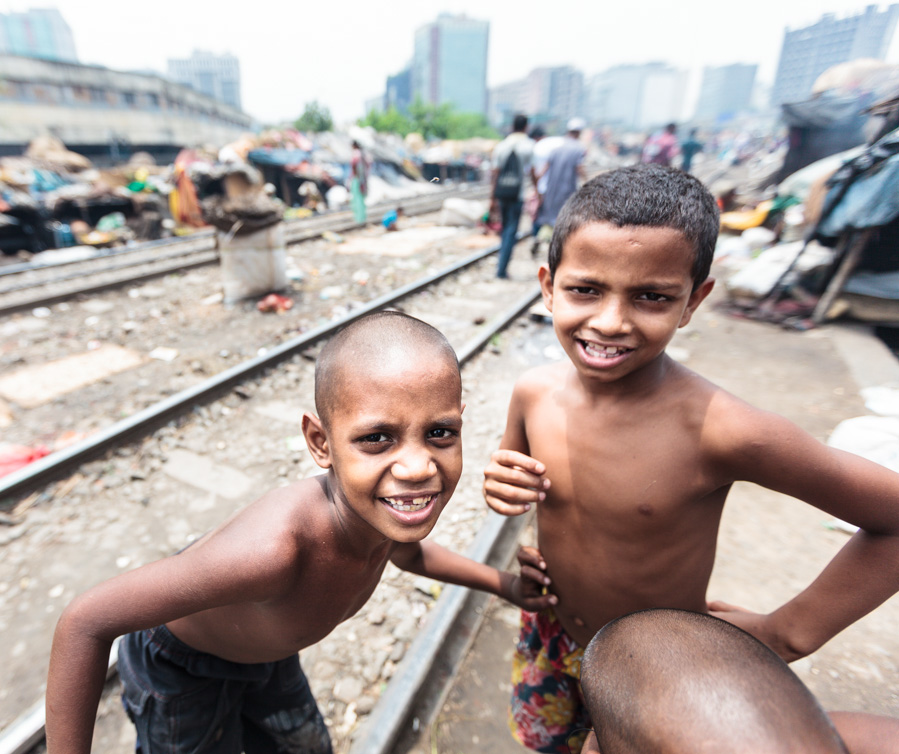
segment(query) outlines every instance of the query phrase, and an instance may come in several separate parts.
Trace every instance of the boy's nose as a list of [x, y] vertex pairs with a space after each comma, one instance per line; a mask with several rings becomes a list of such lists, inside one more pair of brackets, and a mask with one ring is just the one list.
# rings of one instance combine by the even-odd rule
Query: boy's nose
[[627, 313], [625, 303], [614, 297], [607, 297], [596, 306], [589, 324], [599, 333], [606, 335], [618, 335], [630, 332], [631, 326]]
[[432, 478], [436, 473], [436, 465], [432, 456], [427, 448], [407, 448], [401, 453], [392, 466], [392, 472], [395, 478], [405, 481], [422, 481]]

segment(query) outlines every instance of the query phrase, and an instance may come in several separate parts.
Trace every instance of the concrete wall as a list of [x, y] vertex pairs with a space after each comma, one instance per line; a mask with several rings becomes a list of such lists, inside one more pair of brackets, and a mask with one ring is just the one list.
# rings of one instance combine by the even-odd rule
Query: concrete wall
[[124, 144], [197, 146], [205, 143], [224, 145], [252, 127], [252, 119], [241, 111], [159, 76], [115, 71], [100, 67], [0, 55], [0, 145], [25, 144], [38, 135], [53, 134], [67, 144], [103, 144], [115, 140]]

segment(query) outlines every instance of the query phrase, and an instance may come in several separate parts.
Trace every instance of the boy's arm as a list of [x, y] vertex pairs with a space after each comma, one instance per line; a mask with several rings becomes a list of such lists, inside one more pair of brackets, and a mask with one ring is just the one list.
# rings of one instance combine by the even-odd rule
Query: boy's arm
[[524, 419], [528, 390], [521, 379], [515, 386], [508, 411], [507, 422], [500, 450], [494, 452], [484, 472], [485, 479], [483, 491], [488, 506], [498, 513], [505, 515], [519, 515], [530, 510], [531, 504], [545, 499], [550, 483], [544, 475], [546, 470], [544, 464], [530, 457]]
[[891, 717], [858, 712], [830, 712], [829, 715], [834, 726], [851, 754], [899, 754], [899, 719]]
[[487, 592], [498, 596], [526, 610], [538, 611], [555, 604], [557, 600], [555, 595], [542, 593], [551, 582], [543, 571], [545, 565], [535, 548], [522, 548], [518, 556], [522, 574], [518, 577], [453, 552], [433, 542], [424, 541], [398, 545], [391, 556], [391, 561], [403, 570], [437, 580]]
[[852, 623], [871, 611], [899, 590], [899, 475], [880, 465], [854, 455], [825, 446], [786, 419], [741, 404], [728, 406], [729, 418], [711, 431], [729, 433], [736, 441], [729, 444], [727, 463], [733, 479], [750, 481], [804, 501], [860, 528], [805, 590], [769, 615], [760, 615], [721, 603], [710, 603], [713, 613], [751, 632], [789, 661], [809, 654]]
[[67, 752], [86, 754], [90, 749], [97, 708], [105, 681], [111, 644], [117, 636], [151, 627], [206, 609], [236, 602], [270, 598], [281, 588], [290, 572], [285, 567], [291, 559], [286, 549], [277, 543], [245, 542], [245, 548], [238, 547], [234, 535], [238, 527], [174, 556], [144, 566], [101, 583], [73, 600], [63, 612], [58, 622], [52, 645], [46, 695], [46, 727], [48, 754]]

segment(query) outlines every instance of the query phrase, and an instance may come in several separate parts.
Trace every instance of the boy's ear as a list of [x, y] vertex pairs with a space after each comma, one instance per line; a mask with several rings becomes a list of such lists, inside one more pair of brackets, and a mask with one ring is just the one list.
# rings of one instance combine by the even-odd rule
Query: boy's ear
[[302, 430], [308, 448], [316, 464], [322, 468], [329, 469], [332, 464], [328, 440], [320, 418], [306, 411], [302, 418]]
[[679, 328], [683, 327], [689, 323], [695, 311], [702, 302], [710, 293], [713, 289], [715, 284], [715, 279], [709, 277], [697, 288], [692, 292], [688, 300], [686, 308], [678, 325]]
[[541, 264], [538, 273], [538, 278], [544, 304], [549, 311], [552, 312], [552, 303], [553, 283], [549, 268], [547, 264]]

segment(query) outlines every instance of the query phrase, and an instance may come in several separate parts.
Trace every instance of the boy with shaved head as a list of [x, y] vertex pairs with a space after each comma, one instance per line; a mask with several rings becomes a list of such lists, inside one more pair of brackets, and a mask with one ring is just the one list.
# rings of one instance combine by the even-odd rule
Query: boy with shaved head
[[587, 645], [581, 668], [581, 687], [595, 730], [582, 751], [606, 754], [693, 754], [697, 752], [727, 752], [731, 754], [847, 754], [886, 754], [899, 752], [899, 720], [861, 713], [833, 713], [831, 721], [807, 687], [771, 649], [732, 624], [705, 614], [673, 609], [651, 609], [632, 613], [608, 623]]
[[298, 651], [320, 640], [363, 606], [375, 588], [388, 561], [410, 572], [498, 594], [528, 610], [547, 606], [552, 599], [538, 594], [545, 577], [526, 566], [517, 578], [423, 541], [452, 495], [461, 474], [461, 378], [455, 354], [443, 335], [427, 324], [396, 312], [384, 312], [359, 319], [337, 334], [323, 349], [316, 366], [316, 415], [305, 413], [301, 424], [311, 454], [326, 473], [268, 493], [178, 554], [106, 581], [72, 601], [59, 620], [53, 644], [47, 690], [46, 728], [49, 754], [90, 751], [93, 726], [113, 639], [125, 634], [118, 653], [125, 708], [137, 728], [139, 752], [209, 752], [233, 754], [276, 751], [321, 754], [332, 751], [328, 733], [299, 664]]

